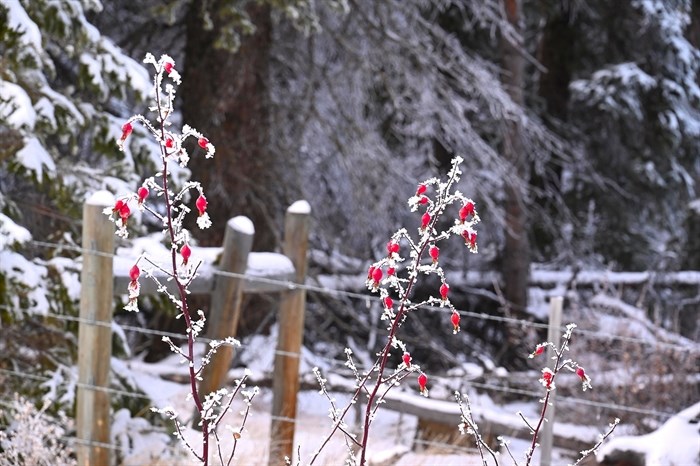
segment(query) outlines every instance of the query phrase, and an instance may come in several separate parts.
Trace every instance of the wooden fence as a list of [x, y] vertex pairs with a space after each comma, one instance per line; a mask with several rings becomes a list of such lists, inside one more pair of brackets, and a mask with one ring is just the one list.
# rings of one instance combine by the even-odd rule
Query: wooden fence
[[[208, 338], [219, 339], [236, 335], [243, 294], [279, 292], [282, 296], [278, 319], [280, 323], [274, 371], [272, 416], [269, 464], [284, 464], [284, 456], [293, 457], [294, 423], [299, 385], [299, 356], [303, 339], [305, 300], [305, 288], [290, 286], [289, 282], [303, 284], [306, 277], [310, 210], [306, 201], [297, 201], [286, 211], [283, 254], [251, 252], [254, 230], [252, 223], [246, 217], [236, 217], [227, 222], [222, 248], [193, 248], [193, 257], [219, 258], [219, 265], [213, 265], [214, 261], [204, 262], [198, 271], [200, 275], [189, 288], [193, 294], [211, 294], [211, 304], [208, 319]], [[88, 199], [83, 208], [83, 246], [84, 250], [81, 283], [79, 341], [79, 380], [77, 394], [77, 411], [78, 465], [83, 466], [110, 465], [110, 417], [109, 372], [111, 353], [111, 327], [114, 295], [124, 295], [129, 281], [128, 271], [136, 258], [114, 257], [114, 225], [102, 212], [104, 208], [113, 205], [113, 199], [103, 194]], [[205, 370], [199, 389], [205, 394], [223, 387], [233, 358], [233, 348], [221, 347]], [[141, 294], [155, 293], [158, 289], [153, 280], [143, 279], [141, 285]], [[255, 276], [256, 280], [246, 280], [243, 275]]]

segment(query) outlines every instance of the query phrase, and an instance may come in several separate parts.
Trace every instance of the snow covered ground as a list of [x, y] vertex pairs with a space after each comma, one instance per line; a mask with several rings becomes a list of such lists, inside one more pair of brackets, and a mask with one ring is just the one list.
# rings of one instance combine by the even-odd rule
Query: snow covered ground
[[[381, 409], [372, 427], [368, 456], [371, 466], [483, 465], [476, 450], [446, 445], [431, 445], [414, 451], [413, 446], [418, 422], [416, 416], [401, 413], [387, 409]], [[116, 414], [112, 432], [113, 441], [119, 443], [124, 453], [123, 466], [157, 465], [188, 465], [192, 463], [183, 447], [167, 445], [169, 439], [162, 433], [154, 433], [141, 419], [131, 419], [126, 411], [121, 411]], [[186, 420], [191, 416], [193, 405], [187, 398], [189, 385], [162, 379], [162, 374], [185, 373], [185, 368], [177, 362], [177, 358], [171, 357], [159, 363], [149, 364], [136, 359], [119, 364], [114, 368], [122, 374], [128, 373], [131, 380], [152, 399], [156, 407], [172, 406]], [[249, 466], [267, 465], [272, 399], [271, 388], [263, 388], [253, 401], [251, 412], [237, 447], [234, 464]], [[315, 391], [301, 391], [299, 395], [295, 444], [299, 449], [301, 464], [306, 464], [330, 431], [329, 405], [325, 397]], [[535, 410], [539, 407], [536, 403], [531, 406], [522, 403], [511, 406], [497, 406], [487, 395], [480, 395], [473, 400], [473, 408], [476, 415], [487, 412], [490, 417], [510, 418], [508, 422], [518, 423], [517, 411], [522, 411], [529, 417], [536, 417]], [[324, 449], [314, 465], [342, 465], [346, 457], [346, 450], [342, 436], [336, 435]], [[237, 399], [221, 426], [228, 424], [236, 430], [240, 424], [242, 411], [245, 407], [242, 400]], [[523, 440], [509, 439], [510, 448], [520, 462], [530, 444]], [[553, 454], [554, 464], [567, 464], [573, 461], [573, 453], [555, 449]], [[195, 446], [201, 445], [201, 433], [192, 429], [186, 429], [183, 436]], [[225, 457], [232, 447], [231, 434], [221, 429]], [[340, 407], [346, 406], [350, 396], [345, 393], [331, 393]], [[445, 401], [420, 398], [425, 405], [435, 404], [436, 410], [444, 408]], [[356, 428], [356, 414], [352, 410], [346, 419], [349, 426]], [[535, 455], [533, 464], [539, 464], [539, 449]], [[269, 370], [262, 367], [252, 367], [255, 372]], [[260, 341], [252, 346], [265, 343]], [[213, 457], [215, 465], [219, 461]]]

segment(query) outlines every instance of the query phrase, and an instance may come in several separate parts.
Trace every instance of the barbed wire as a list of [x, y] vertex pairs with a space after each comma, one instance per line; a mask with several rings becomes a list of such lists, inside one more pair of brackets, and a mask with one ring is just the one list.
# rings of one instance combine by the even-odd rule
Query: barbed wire
[[[315, 292], [333, 296], [380, 302], [380, 298], [376, 296], [334, 289], [306, 284], [300, 284], [288, 281], [215, 270], [215, 274], [228, 277], [271, 284], [291, 289], [303, 289], [310, 292]], [[110, 327], [114, 324], [125, 330], [158, 336], [186, 340], [188, 335], [111, 322], [98, 321], [49, 312], [41, 315], [45, 315], [63, 320], [92, 325]], [[609, 403], [595, 402], [575, 398], [559, 397], [563, 401], [589, 405], [603, 408], [669, 418], [673, 413], [633, 408]], [[690, 349], [684, 346], [650, 341], [636, 338], [598, 332], [578, 328], [576, 333], [602, 338], [612, 339], [657, 346], [686, 351]], [[522, 325], [527, 325], [539, 328], [547, 328], [548, 325], [530, 321], [500, 316], [496, 316], [468, 311], [460, 311], [460, 315], [480, 319], [486, 319]], [[540, 397], [538, 393], [494, 385], [473, 382], [472, 386], [488, 390], [494, 390], [522, 395]], [[85, 384], [77, 384], [86, 388], [104, 391], [125, 396], [133, 396], [148, 399], [144, 394]], [[33, 242], [38, 245], [44, 247], [61, 248], [94, 255], [98, 252], [74, 246], [38, 241]], [[314, 357], [338, 366], [345, 366], [347, 361], [315, 355]], [[14, 372], [13, 375], [44, 381], [50, 380], [50, 378], [31, 374], [19, 373]], [[301, 354], [297, 353], [275, 350], [274, 354], [300, 358]], [[208, 343], [214, 340], [204, 337], [198, 337], [199, 342]], [[99, 253], [98, 255], [115, 258], [115, 254]], [[1, 307], [13, 312], [18, 310], [1, 304]], [[433, 306], [425, 306], [433, 310], [440, 310], [441, 308]], [[25, 313], [32, 313], [26, 309], [19, 309]], [[8, 373], [7, 369], [0, 369], [0, 372]], [[245, 349], [246, 345], [240, 346]]]
[[[306, 283], [302, 284], [291, 281], [232, 272], [215, 269], [212, 274], [220, 276], [264, 284], [273, 285], [282, 289], [295, 290], [302, 290], [321, 294], [333, 297], [343, 297], [378, 303], [381, 305], [381, 298], [377, 296], [313, 285]], [[700, 352], [700, 344], [695, 347], [684, 346], [677, 344], [650, 340], [587, 329], [577, 327], [576, 333], [587, 338], [609, 341], [619, 341], [678, 351]], [[541, 323], [528, 320], [469, 311], [458, 310], [459, 316], [505, 323], [541, 329], [549, 329], [549, 324]], [[75, 246], [33, 240], [32, 243], [42, 247], [71, 250], [85, 254], [93, 254], [105, 257], [118, 257], [114, 254], [101, 252]], [[425, 305], [421, 307], [433, 311], [440, 311], [441, 307]], [[564, 332], [567, 328], [563, 326], [559, 329]], [[173, 335], [161, 335], [181, 338]]]

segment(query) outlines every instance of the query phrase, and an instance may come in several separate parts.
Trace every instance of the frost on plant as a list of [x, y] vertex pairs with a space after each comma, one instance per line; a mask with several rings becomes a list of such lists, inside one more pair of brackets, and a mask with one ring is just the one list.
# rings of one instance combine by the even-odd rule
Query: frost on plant
[[[198, 385], [204, 367], [222, 344], [234, 346], [239, 343], [232, 338], [210, 343], [209, 351], [198, 364], [195, 360], [194, 343], [204, 328], [205, 316], [201, 310], [190, 310], [187, 297], [189, 285], [196, 279], [201, 262], [193, 251], [191, 234], [183, 227], [183, 219], [196, 210], [197, 224], [201, 230], [213, 225], [207, 211], [208, 203], [200, 182], [190, 180], [177, 190], [171, 176], [172, 166], [186, 168], [190, 162], [202, 163], [214, 156], [216, 147], [201, 133], [187, 124], [180, 130], [174, 128], [170, 119], [173, 113], [176, 88], [182, 80], [171, 56], [164, 55], [158, 60], [148, 53], [144, 62], [154, 67], [152, 116], [134, 115], [123, 123], [117, 145], [123, 151], [137, 127], [157, 141], [160, 152], [160, 165], [158, 173], [146, 179], [136, 192], [118, 199], [114, 205], [106, 208], [104, 212], [116, 224], [118, 237], [128, 238], [130, 224], [135, 210], [154, 216], [162, 227], [166, 242], [170, 244], [170, 254], [165, 257], [154, 257], [144, 254], [136, 260], [129, 272], [128, 299], [125, 310], [138, 312], [138, 300], [141, 288], [140, 281], [144, 277], [155, 282], [159, 293], [164, 294], [179, 310], [179, 316], [185, 320], [187, 339], [186, 348], [177, 347], [168, 337], [163, 338], [172, 351], [187, 365], [190, 383], [190, 395], [200, 419], [199, 426], [202, 432], [201, 445], [192, 445], [183, 434], [185, 427], [176, 411], [170, 407], [155, 410], [174, 422], [176, 430], [175, 435], [201, 464], [209, 464], [211, 435], [215, 438], [221, 464], [229, 463], [235, 453], [235, 447], [226, 462], [223, 457], [217, 430], [237, 394], [241, 393], [248, 407], [257, 391], [244, 391], [247, 375], [237, 382], [232, 390], [224, 388], [209, 394], [200, 393]], [[246, 409], [241, 425], [230, 429], [242, 433], [247, 415]], [[185, 143], [189, 139], [193, 140], [194, 151], [190, 153]], [[166, 281], [174, 284], [176, 292], [166, 286]], [[152, 203], [156, 200], [162, 204], [157, 207]], [[190, 205], [191, 198], [197, 199]]]
[[39, 410], [30, 402], [16, 395], [10, 404], [0, 406], [0, 466], [73, 466], [77, 464], [71, 456], [71, 452], [64, 443], [66, 436], [66, 429], [70, 429], [70, 420], [61, 413], [57, 419], [50, 416], [46, 411], [50, 405], [47, 401]]
[[[347, 350], [348, 364], [356, 378], [356, 390], [348, 406], [339, 411], [331, 402], [332, 429], [324, 444], [338, 431], [344, 434], [349, 453], [349, 463], [364, 465], [368, 446], [370, 427], [389, 390], [413, 374], [414, 378], [412, 384], [422, 396], [429, 396], [430, 377], [412, 358], [406, 344], [399, 339], [397, 334], [404, 321], [424, 306], [431, 306], [445, 310], [445, 327], [454, 334], [460, 331], [460, 314], [450, 300], [450, 288], [441, 265], [440, 244], [454, 236], [460, 238], [466, 248], [473, 253], [477, 253], [477, 237], [475, 226], [480, 220], [473, 201], [454, 189], [461, 176], [460, 164], [463, 159], [456, 157], [445, 181], [433, 177], [419, 184], [414, 195], [408, 201], [410, 210], [419, 214], [419, 227], [414, 234], [403, 228], [394, 233], [387, 243], [385, 256], [371, 265], [367, 273], [366, 285], [370, 291], [379, 295], [383, 306], [382, 320], [386, 322], [388, 333], [385, 344], [371, 368], [361, 373], [352, 359], [352, 353]], [[362, 430], [359, 436], [348, 432], [344, 419], [351, 406], [358, 402], [362, 395], [366, 403], [362, 421]], [[419, 279], [429, 275], [436, 275], [441, 283], [430, 297], [420, 302], [411, 301], [412, 293]], [[451, 225], [443, 230], [438, 230], [438, 220], [446, 216], [451, 217]], [[319, 372], [315, 371], [323, 394], [330, 400], [325, 383]], [[314, 463], [319, 454], [318, 449], [309, 463]]]

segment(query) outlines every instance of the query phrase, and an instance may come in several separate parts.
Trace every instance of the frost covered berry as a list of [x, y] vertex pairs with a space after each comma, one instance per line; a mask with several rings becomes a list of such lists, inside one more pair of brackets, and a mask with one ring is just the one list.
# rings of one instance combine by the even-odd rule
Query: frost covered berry
[[201, 193], [200, 195], [196, 201], [196, 206], [198, 210], [200, 216], [204, 214], [206, 210], [208, 203], [205, 196]]
[[391, 241], [387, 243], [387, 251], [390, 256], [393, 254], [398, 253], [400, 249], [400, 245], [394, 241]]
[[431, 219], [431, 217], [429, 213], [427, 212], [423, 214], [421, 221], [421, 229], [426, 229], [430, 223]]
[[418, 379], [417, 379], [420, 391], [423, 395], [426, 391], [426, 387], [428, 380], [427, 376], [423, 373], [421, 373], [418, 377]]
[[198, 144], [201, 148], [206, 149], [209, 143], [208, 139], [204, 137], [200, 137], [198, 140]]
[[168, 148], [173, 148], [174, 144], [174, 142], [173, 138], [169, 137], [167, 137], [165, 141], [165, 147]]
[[377, 268], [373, 265], [371, 265], [368, 270], [367, 279], [372, 278], [373, 276], [374, 270]]
[[183, 263], [186, 265], [188, 261], [191, 256], [191, 250], [188, 244], [184, 244], [181, 249], [180, 253], [183, 259]]
[[124, 223], [125, 223], [131, 214], [131, 213], [130, 209], [126, 203], [122, 202], [121, 206], [119, 208], [118, 212], [121, 219]]
[[586, 373], [583, 367], [579, 366], [578, 366], [575, 372], [577, 376], [581, 379], [582, 383], [582, 390], [585, 391], [588, 389], [592, 389], [592, 385], [590, 379]]
[[420, 196], [424, 194], [427, 190], [427, 186], [424, 184], [420, 184], [418, 187], [416, 192], [416, 196]]
[[133, 265], [129, 272], [129, 276], [132, 282], [133, 282], [137, 281], [140, 275], [140, 270], [137, 265]]
[[546, 345], [544, 344], [538, 344], [536, 347], [536, 348], [532, 354], [531, 352], [530, 358], [541, 355], [544, 353]]
[[383, 275], [382, 269], [378, 267], [376, 267], [371, 273], [375, 286], [377, 286], [381, 280]]
[[419, 203], [423, 205], [427, 204], [429, 200], [427, 196], [421, 196], [419, 200]]
[[123, 143], [126, 139], [132, 132], [133, 130], [133, 126], [130, 122], [126, 122], [122, 127], [122, 131], [121, 142]]
[[445, 283], [443, 283], [440, 287], [439, 291], [440, 293], [441, 298], [443, 301], [447, 300], [447, 298], [449, 291], [449, 285], [448, 285]]
[[581, 367], [579, 366], [576, 370], [576, 374], [580, 379], [585, 381], [587, 376], [586, 375], [585, 370]]
[[410, 353], [408, 352], [404, 352], [402, 356], [403, 363], [408, 367], [410, 367], [412, 359]]
[[433, 264], [435, 264], [438, 262], [439, 254], [439, 249], [437, 246], [433, 245], [429, 248], [429, 255], [431, 256]]
[[474, 251], [476, 249], [477, 233], [473, 231], [471, 232], [467, 230], [466, 230], [462, 232], [462, 236], [470, 250]]
[[548, 389], [552, 388], [553, 384], [554, 373], [548, 368], [544, 368], [542, 371], [542, 377], [539, 381]]
[[387, 297], [384, 298], [384, 304], [387, 309], [392, 309], [393, 307], [393, 300], [392, 298], [387, 296]]
[[459, 212], [459, 216], [462, 223], [464, 223], [469, 216], [474, 214], [474, 204], [468, 200], [460, 210]]
[[121, 208], [125, 205], [125, 203], [122, 199], [116, 201], [114, 207], [112, 208], [113, 212], [120, 212]]
[[396, 275], [395, 274], [395, 267], [388, 267], [387, 271], [387, 275], [390, 276]]
[[453, 326], [453, 333], [458, 333], [460, 329], [460, 316], [457, 312], [453, 312], [451, 316], [451, 322]]
[[165, 62], [163, 66], [164, 66], [164, 69], [169, 76], [172, 72], [174, 67], [174, 64], [171, 62]]
[[140, 204], [142, 204], [149, 194], [149, 190], [144, 185], [137, 190], [138, 202]]

